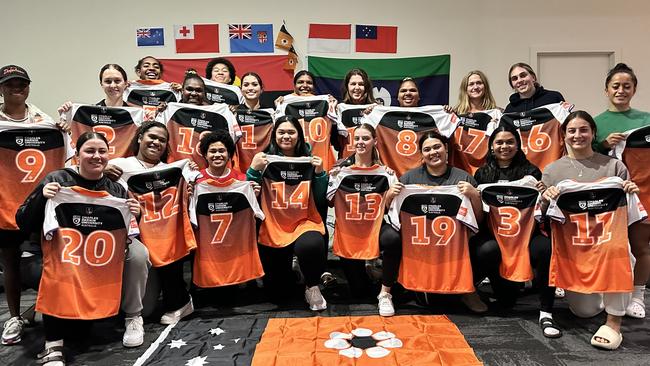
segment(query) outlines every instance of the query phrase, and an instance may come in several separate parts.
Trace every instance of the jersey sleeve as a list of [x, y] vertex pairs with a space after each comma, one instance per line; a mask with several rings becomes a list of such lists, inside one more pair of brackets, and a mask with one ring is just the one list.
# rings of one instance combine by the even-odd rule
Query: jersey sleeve
[[460, 196], [462, 196], [462, 201], [457, 214], [456, 219], [464, 224], [471, 230], [475, 233], [478, 232], [478, 225], [472, 206], [471, 202], [469, 198], [459, 193]]
[[56, 216], [55, 209], [57, 205], [52, 199], [48, 199], [45, 206], [45, 215], [43, 225], [43, 234], [47, 240], [51, 240], [53, 236], [53, 232], [57, 230], [59, 226]]

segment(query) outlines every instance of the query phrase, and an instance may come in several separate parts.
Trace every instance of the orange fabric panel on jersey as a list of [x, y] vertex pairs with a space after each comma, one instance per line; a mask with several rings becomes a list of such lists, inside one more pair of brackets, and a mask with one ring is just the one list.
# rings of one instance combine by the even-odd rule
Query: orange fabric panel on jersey
[[344, 111], [340, 108], [344, 104], [339, 104], [337, 108], [339, 111], [339, 123], [348, 131], [348, 138], [338, 134], [339, 146], [341, 146], [338, 157], [340, 159], [346, 158], [355, 153], [354, 140], [354, 131], [362, 122], [364, 116], [363, 112], [367, 109], [369, 105], [354, 106], [350, 105], [345, 105]]
[[90, 105], [82, 105], [75, 108], [70, 124], [72, 141], [76, 142], [79, 136], [87, 132], [96, 132], [102, 134], [107, 140], [109, 144], [109, 159], [132, 156], [133, 155], [130, 144], [137, 131], [138, 126], [133, 119], [133, 115], [127, 110], [121, 108]]
[[261, 207], [266, 217], [260, 228], [259, 235], [259, 243], [271, 247], [284, 247], [294, 242], [299, 236], [308, 231], [318, 231], [324, 235], [325, 231], [322, 219], [316, 208], [311, 188], [313, 173], [313, 168], [309, 162], [297, 163], [275, 162], [277, 163], [269, 163], [264, 172], [262, 184], [261, 199]]
[[375, 316], [288, 318], [280, 318], [270, 319], [255, 350], [252, 362], [253, 366], [335, 365], [340, 366], [359, 366], [382, 365], [391, 366], [424, 365], [430, 366], [441, 365], [458, 365], [469, 366], [482, 365], [456, 325], [443, 315], [405, 315], [389, 317]]
[[626, 139], [626, 145], [622, 155], [622, 159], [629, 171], [631, 180], [636, 183], [640, 191], [638, 195], [642, 203], [647, 210], [650, 209], [650, 170], [648, 167], [650, 160], [649, 156], [650, 152], [650, 125], [639, 129], [631, 133]]
[[551, 219], [552, 245], [552, 255], [550, 268], [549, 285], [581, 293], [626, 292], [631, 292], [633, 288], [628, 239], [628, 219], [625, 195], [622, 189], [603, 189], [601, 190], [588, 190], [559, 195], [558, 205], [565, 217], [564, 225]]
[[450, 152], [449, 163], [450, 165], [463, 170], [473, 175], [479, 167], [484, 166], [488, 150], [488, 142], [489, 138], [486, 133], [493, 116], [483, 113], [475, 113], [470, 115], [459, 116], [461, 123], [455, 131], [453, 137], [450, 141]]
[[0, 154], [2, 158], [0, 164], [2, 171], [0, 175], [0, 203], [0, 229], [7, 230], [18, 230], [15, 220], [15, 215], [18, 208], [43, 178], [50, 172], [64, 167], [66, 154], [66, 148], [62, 134], [58, 129], [30, 129], [26, 124], [24, 128], [0, 130]]
[[[148, 248], [151, 262], [154, 267], [160, 267], [174, 262], [188, 255], [190, 251], [196, 247], [196, 243], [189, 218], [187, 205], [188, 199], [187, 184], [182, 177], [180, 169], [169, 170], [153, 173], [141, 173], [130, 178], [128, 182], [130, 194], [140, 202], [141, 212], [139, 223], [141, 240]], [[158, 177], [151, 177], [158, 173]]]
[[489, 206], [488, 221], [489, 227], [497, 242], [501, 253], [501, 262], [499, 268], [500, 276], [514, 282], [525, 282], [534, 278], [530, 260], [529, 245], [532, 234], [535, 228], [534, 210], [539, 193], [535, 188], [515, 187], [500, 185], [486, 188], [481, 193], [482, 200]]
[[379, 234], [383, 220], [385, 194], [389, 187], [388, 177], [381, 175], [347, 175], [339, 185], [333, 199], [336, 218], [336, 226], [334, 232], [333, 252], [340, 257], [354, 259], [374, 259], [379, 257]]
[[236, 144], [236, 149], [237, 153], [233, 160], [235, 169], [244, 172], [249, 168], [253, 158], [257, 153], [265, 150], [270, 143], [273, 126], [273, 121], [270, 114], [256, 111], [237, 111], [237, 120], [243, 135]]
[[320, 157], [323, 161], [323, 168], [325, 171], [329, 171], [336, 161], [336, 159], [332, 148], [330, 139], [332, 127], [332, 123], [328, 117], [316, 117], [308, 121], [305, 119], [300, 119], [301, 124], [305, 136], [305, 140], [311, 145], [313, 155]]

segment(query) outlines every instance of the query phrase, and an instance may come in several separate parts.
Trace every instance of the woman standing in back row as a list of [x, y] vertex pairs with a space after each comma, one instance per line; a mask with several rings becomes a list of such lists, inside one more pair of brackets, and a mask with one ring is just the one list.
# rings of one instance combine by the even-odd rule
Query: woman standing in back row
[[550, 104], [566, 101], [560, 92], [545, 89], [538, 81], [535, 73], [531, 66], [525, 63], [520, 62], [512, 65], [509, 70], [509, 83], [511, 87], [515, 92], [509, 97], [509, 103], [505, 108], [504, 113], [519, 112], [525, 112], [535, 108]]

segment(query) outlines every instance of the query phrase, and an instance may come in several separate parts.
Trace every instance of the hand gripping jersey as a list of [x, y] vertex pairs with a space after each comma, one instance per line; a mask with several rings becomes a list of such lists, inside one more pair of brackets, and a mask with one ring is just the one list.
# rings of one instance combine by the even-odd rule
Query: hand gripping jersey
[[[559, 198], [550, 202], [546, 215], [551, 218], [552, 240], [552, 254], [550, 268], [549, 285], [581, 293], [624, 292], [632, 292], [633, 283], [628, 240], [628, 225], [644, 219], [647, 215], [636, 194], [626, 194], [622, 188], [623, 180], [618, 177], [611, 177], [592, 183], [580, 183], [570, 180], [563, 180], [556, 186], [560, 191]], [[541, 216], [541, 212], [537, 211], [536, 216]]]
[[650, 208], [650, 169], [647, 168], [650, 166], [650, 126], [646, 126], [624, 132], [626, 139], [617, 145], [609, 153], [618, 159], [623, 161], [629, 171], [631, 180], [636, 183], [640, 191], [638, 196], [644, 207]]
[[149, 169], [127, 170], [123, 172], [122, 179], [126, 182], [129, 192], [140, 202], [141, 212], [139, 223], [142, 241], [148, 248], [151, 261], [154, 267], [164, 266], [184, 257], [196, 247], [196, 243], [189, 218], [187, 203], [189, 199], [187, 192], [187, 182], [194, 180], [199, 173], [190, 169], [188, 160], [182, 160], [168, 164], [163, 164]]
[[326, 171], [329, 171], [336, 161], [331, 144], [331, 133], [334, 124], [329, 116], [329, 98], [327, 95], [311, 96], [302, 96], [288, 95], [284, 97], [283, 103], [278, 106], [276, 114], [276, 119], [282, 116], [287, 115], [292, 116], [300, 120], [306, 141], [311, 145], [313, 155], [319, 156], [323, 161], [323, 166]]
[[123, 95], [123, 99], [129, 106], [136, 107], [142, 107], [146, 115], [146, 120], [152, 120], [156, 114], [158, 105], [164, 102], [168, 103], [173, 102], [179, 102], [181, 99], [181, 93], [173, 90], [170, 83], [160, 80], [139, 80], [130, 82]]
[[533, 109], [527, 112], [503, 114], [500, 120], [500, 124], [506, 125], [519, 131], [522, 143], [522, 150], [525, 154], [528, 160], [542, 171], [549, 164], [561, 158], [564, 154], [564, 141], [562, 137], [561, 126], [575, 105], [565, 102], [548, 105]]
[[498, 108], [481, 112], [471, 113], [463, 115], [459, 115], [459, 123], [450, 142], [450, 165], [465, 171], [472, 175], [476, 172], [477, 169], [485, 164], [487, 153], [489, 149], [488, 141], [502, 114]]
[[259, 243], [271, 247], [284, 247], [294, 242], [299, 236], [308, 231], [317, 231], [324, 235], [325, 231], [323, 221], [317, 210], [312, 193], [312, 179], [314, 175], [314, 169], [311, 163], [311, 157], [287, 157], [267, 155], [268, 164], [263, 173], [261, 197], [261, 207], [265, 217], [259, 232]]
[[201, 169], [206, 168], [207, 164], [201, 155], [198, 147], [202, 135], [206, 134], [213, 131], [222, 130], [227, 131], [235, 143], [240, 138], [241, 132], [237, 124], [234, 116], [226, 104], [219, 104], [204, 106], [198, 106], [190, 104], [180, 103], [169, 103], [164, 112], [159, 115], [157, 119], [166, 124], [169, 134], [169, 162], [188, 158], [197, 163]]
[[244, 105], [240, 105], [236, 112], [236, 119], [243, 136], [236, 144], [237, 154], [234, 159], [234, 167], [239, 171], [244, 172], [248, 169], [255, 154], [265, 150], [270, 143], [272, 131], [274, 124], [272, 115], [273, 109], [266, 109], [250, 110]]
[[206, 99], [211, 103], [223, 103], [229, 105], [239, 105], [244, 103], [244, 98], [239, 87], [214, 81], [202, 77], [206, 87], [205, 94], [206, 92]]
[[369, 168], [357, 167], [343, 167], [335, 177], [330, 179], [327, 192], [327, 199], [334, 202], [336, 228], [335, 226], [333, 252], [340, 257], [354, 259], [374, 259], [379, 257], [379, 234], [384, 214], [384, 197], [390, 186], [398, 181], [395, 176], [387, 173], [384, 167], [377, 165]]
[[356, 127], [363, 123], [363, 111], [374, 104], [369, 104], [357, 105], [351, 104], [339, 103], [336, 108], [337, 116], [337, 127], [339, 131], [341, 140], [344, 141], [339, 145], [342, 146], [341, 151], [339, 151], [339, 159], [346, 158], [355, 153], [354, 142], [354, 131]]
[[16, 210], [44, 177], [50, 172], [64, 167], [66, 159], [73, 155], [68, 135], [63, 133], [57, 128], [52, 120], [48, 122], [32, 124], [0, 121], [0, 167], [0, 229], [7, 230], [18, 230], [15, 220]]
[[402, 257], [398, 281], [407, 289], [424, 292], [447, 293], [468, 293], [474, 291], [473, 278], [468, 246], [468, 230], [476, 232], [478, 228], [470, 200], [459, 192], [457, 186], [425, 186], [408, 184], [393, 200], [389, 210], [389, 217], [394, 229], [401, 230], [402, 244]]
[[206, 180], [196, 185], [190, 206], [190, 215], [192, 223], [198, 226], [198, 247], [195, 254], [193, 270], [193, 282], [200, 287], [212, 287], [237, 284], [262, 277], [264, 274], [258, 252], [255, 218], [264, 219], [264, 215], [258, 204], [250, 181], [231, 180], [222, 183], [212, 180]]
[[533, 279], [533, 274], [530, 262], [529, 247], [529, 242], [535, 227], [535, 206], [539, 197], [539, 193], [535, 186], [537, 180], [531, 176], [526, 176], [519, 180], [505, 183], [483, 184], [478, 186], [483, 204], [483, 210], [488, 213], [488, 221], [489, 227], [499, 246], [501, 253], [501, 261], [499, 269], [501, 277], [516, 282], [523, 282]]
[[104, 191], [92, 191], [77, 186], [61, 188], [53, 198], [47, 201], [45, 208], [45, 219], [43, 225], [43, 269], [36, 304], [36, 311], [56, 317], [70, 319], [98, 319], [113, 316], [118, 313], [121, 299], [122, 276], [127, 242], [138, 234], [138, 227], [128, 208], [125, 199], [117, 198]]
[[76, 141], [80, 135], [86, 132], [97, 132], [102, 134], [107, 140], [109, 144], [109, 158], [127, 157], [133, 155], [130, 150], [130, 144], [138, 128], [142, 123], [144, 119], [144, 113], [141, 108], [127, 107], [111, 107], [79, 104], [75, 103], [72, 107], [66, 114], [66, 120], [70, 122], [72, 136], [72, 140]]
[[409, 170], [421, 164], [420, 155], [418, 151], [418, 140], [425, 133], [436, 129], [443, 135], [447, 137], [451, 136], [456, 128], [458, 120], [456, 115], [445, 112], [442, 106], [404, 107], [395, 107], [377, 106], [366, 116], [364, 121], [373, 125], [376, 129], [377, 137], [380, 142], [377, 147], [382, 161], [400, 176]]

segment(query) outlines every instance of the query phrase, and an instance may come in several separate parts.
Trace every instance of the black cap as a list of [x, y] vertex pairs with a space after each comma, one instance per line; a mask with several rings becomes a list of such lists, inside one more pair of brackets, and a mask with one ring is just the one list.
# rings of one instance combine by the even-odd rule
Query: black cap
[[0, 84], [1, 84], [9, 80], [15, 78], [19, 78], [31, 82], [31, 80], [28, 75], [26, 71], [21, 67], [14, 65], [8, 65], [0, 68]]

